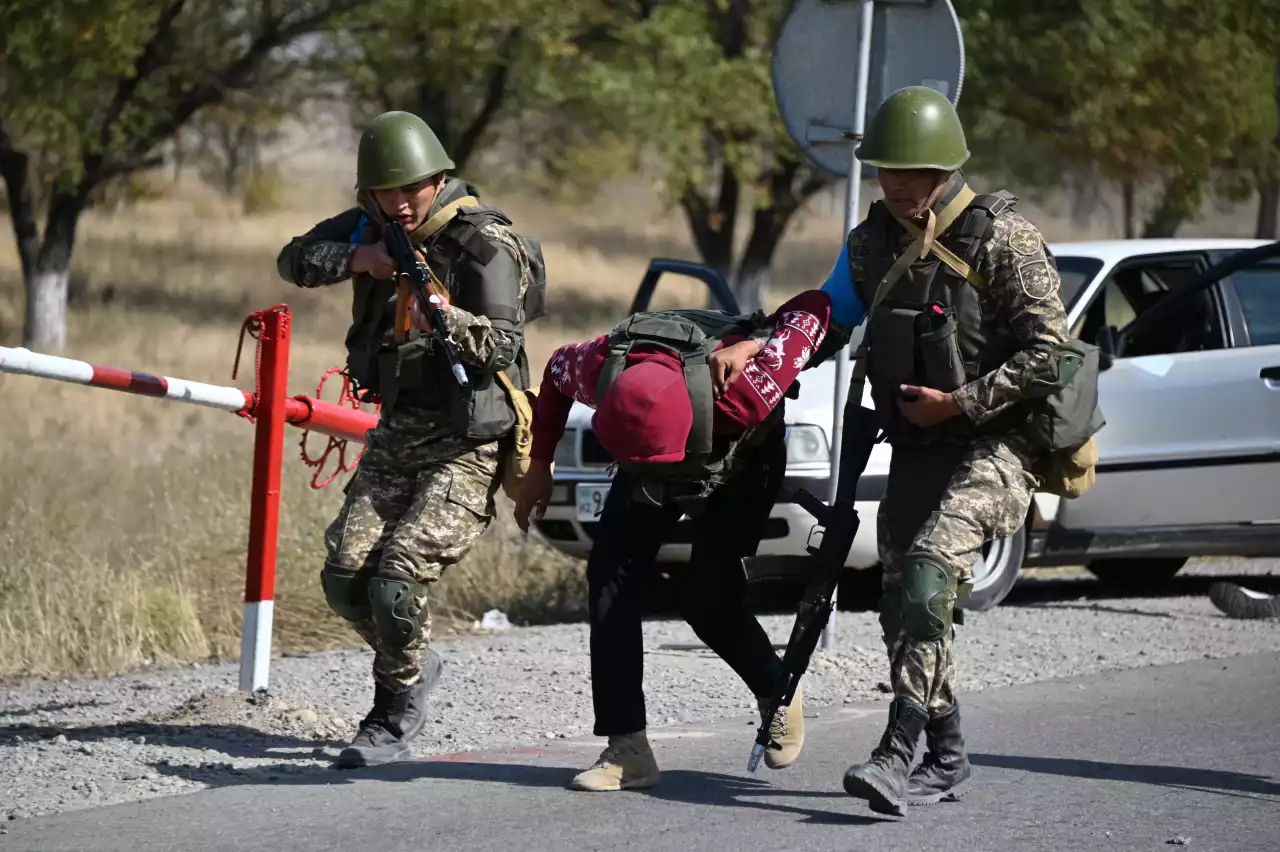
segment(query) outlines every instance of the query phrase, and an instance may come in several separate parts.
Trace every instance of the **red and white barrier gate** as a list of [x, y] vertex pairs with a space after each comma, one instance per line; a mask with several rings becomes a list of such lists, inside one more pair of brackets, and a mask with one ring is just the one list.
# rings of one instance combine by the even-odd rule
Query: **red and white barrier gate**
[[[255, 356], [255, 392], [90, 364], [86, 362], [32, 352], [26, 349], [0, 347], [0, 372], [44, 378], [200, 405], [237, 414], [255, 423], [255, 450], [251, 491], [239, 687], [252, 694], [267, 691], [271, 645], [284, 429], [286, 423], [303, 428], [302, 457], [307, 464], [318, 468], [311, 485], [320, 489], [343, 471], [352, 470], [359, 456], [349, 466], [345, 460], [345, 444], [349, 441], [363, 445], [365, 432], [377, 425], [378, 413], [362, 410], [345, 380], [338, 404], [319, 399], [325, 381], [336, 369], [326, 372], [314, 397], [287, 395], [291, 315], [286, 304], [251, 314], [242, 325], [240, 343], [246, 333], [258, 340]], [[329, 443], [319, 459], [311, 459], [306, 450], [306, 433], [313, 431], [329, 436]], [[317, 482], [326, 457], [335, 448], [338, 452], [338, 471], [322, 482]], [[240, 351], [238, 347], [232, 378], [237, 376]]]

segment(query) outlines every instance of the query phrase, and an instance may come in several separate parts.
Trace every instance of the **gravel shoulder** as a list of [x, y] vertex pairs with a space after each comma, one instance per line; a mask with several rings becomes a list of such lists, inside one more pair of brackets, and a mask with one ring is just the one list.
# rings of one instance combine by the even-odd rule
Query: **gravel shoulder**
[[[237, 664], [193, 666], [106, 679], [35, 684], [6, 689], [0, 699], [0, 821], [307, 773], [331, 771], [330, 760], [354, 733], [372, 698], [369, 651], [343, 651], [277, 658], [272, 661], [270, 696], [255, 703], [237, 691]], [[970, 613], [958, 632], [959, 690], [967, 692], [1032, 681], [1209, 658], [1280, 650], [1280, 621], [1233, 621], [1222, 616], [1204, 596], [1090, 600], [1072, 593], [1069, 589], [1054, 599], [1001, 606], [987, 613]], [[448, 638], [436, 643], [447, 664], [434, 696], [437, 717], [415, 744], [415, 754], [423, 756], [592, 736], [586, 625], [558, 625]], [[652, 621], [645, 624], [647, 710], [651, 728], [736, 716], [754, 710], [754, 700], [733, 673], [702, 645], [687, 626], [678, 621]], [[888, 698], [884, 653], [874, 612], [838, 612], [836, 650], [816, 654], [804, 682], [807, 709]], [[1276, 560], [1231, 561], [1188, 566], [1186, 574], [1280, 574]], [[788, 614], [761, 618], [777, 645], [784, 645], [793, 620]]]

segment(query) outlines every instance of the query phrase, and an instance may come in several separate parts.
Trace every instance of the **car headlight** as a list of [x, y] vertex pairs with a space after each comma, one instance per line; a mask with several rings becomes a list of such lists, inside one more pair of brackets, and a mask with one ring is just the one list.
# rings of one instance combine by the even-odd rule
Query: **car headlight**
[[787, 459], [788, 465], [801, 464], [815, 464], [828, 463], [830, 459], [830, 449], [825, 433], [821, 427], [814, 425], [792, 425], [786, 431]]
[[558, 468], [577, 468], [576, 450], [577, 429], [566, 429], [555, 450], [554, 463]]

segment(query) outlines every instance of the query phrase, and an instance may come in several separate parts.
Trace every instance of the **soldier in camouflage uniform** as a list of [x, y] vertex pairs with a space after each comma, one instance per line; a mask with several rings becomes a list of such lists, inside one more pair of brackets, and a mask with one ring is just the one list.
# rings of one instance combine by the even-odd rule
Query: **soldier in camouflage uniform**
[[[884, 196], [851, 233], [824, 289], [833, 300], [832, 333], [815, 362], [833, 355], [870, 314], [865, 337], [866, 371], [878, 420], [893, 448], [887, 490], [876, 517], [884, 588], [879, 610], [894, 695], [885, 732], [867, 763], [850, 766], [843, 787], [881, 813], [904, 814], [903, 804], [927, 804], [956, 796], [970, 776], [955, 690], [954, 623], [964, 622], [955, 600], [968, 594], [974, 565], [985, 541], [1014, 533], [1023, 523], [1039, 480], [1033, 472], [1039, 455], [1019, 431], [1031, 379], [1051, 370], [1067, 331], [1056, 266], [1038, 230], [1014, 209], [1016, 199], [1006, 193], [975, 195], [959, 170], [969, 156], [962, 128], [951, 102], [932, 89], [914, 86], [894, 93], [874, 115], [857, 153], [861, 161], [876, 166]], [[920, 765], [911, 772], [914, 750], [922, 731], [929, 747]]]
[[[375, 765], [409, 757], [409, 743], [426, 724], [425, 698], [440, 673], [441, 659], [429, 647], [432, 626], [427, 588], [466, 553], [493, 520], [506, 438], [515, 423], [514, 408], [495, 375], [503, 371], [518, 389], [530, 387], [523, 331], [531, 258], [500, 210], [479, 203], [475, 188], [445, 173], [455, 166], [429, 127], [412, 113], [390, 112], [377, 117], [363, 133], [358, 150], [357, 205], [291, 240], [278, 254], [278, 271], [284, 279], [306, 289], [353, 281], [353, 321], [346, 338], [347, 370], [363, 398], [381, 401], [380, 422], [367, 434], [366, 451], [345, 490], [345, 502], [324, 536], [327, 554], [320, 578], [327, 602], [373, 649], [374, 704], [351, 745], [339, 755], [339, 766]], [[391, 257], [381, 241], [385, 223], [396, 218], [448, 295], [443, 304], [446, 332], [470, 384], [461, 389], [415, 300], [407, 314]]]

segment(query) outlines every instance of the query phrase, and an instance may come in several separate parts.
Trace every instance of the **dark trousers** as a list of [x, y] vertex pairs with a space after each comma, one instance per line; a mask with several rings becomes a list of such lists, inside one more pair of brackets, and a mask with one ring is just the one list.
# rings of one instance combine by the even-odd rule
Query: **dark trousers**
[[[681, 614], [697, 636], [736, 672], [755, 696], [764, 697], [785, 687], [785, 672], [766, 632], [745, 606], [746, 585], [740, 560], [755, 553], [784, 476], [787, 457], [782, 427], [749, 451], [741, 470], [711, 495], [703, 512], [695, 519], [690, 563], [677, 571]], [[640, 598], [655, 574], [655, 554], [684, 513], [672, 504], [660, 507], [637, 504], [630, 498], [636, 481], [621, 470], [614, 477], [588, 561], [591, 669], [596, 736], [632, 733], [646, 728]]]

